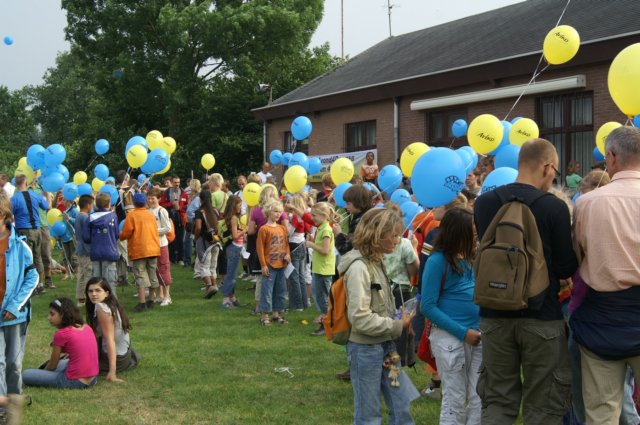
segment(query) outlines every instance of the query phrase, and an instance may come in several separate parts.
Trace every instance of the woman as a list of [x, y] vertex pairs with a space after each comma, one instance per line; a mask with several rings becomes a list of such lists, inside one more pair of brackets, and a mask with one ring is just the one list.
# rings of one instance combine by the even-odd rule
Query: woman
[[201, 206], [195, 213], [194, 228], [194, 238], [196, 241], [196, 253], [201, 265], [201, 277], [205, 285], [205, 298], [210, 299], [218, 292], [217, 279], [217, 266], [218, 256], [222, 247], [219, 240], [217, 224], [219, 217], [213, 207], [212, 202], [211, 192], [207, 191], [203, 191], [199, 194]]

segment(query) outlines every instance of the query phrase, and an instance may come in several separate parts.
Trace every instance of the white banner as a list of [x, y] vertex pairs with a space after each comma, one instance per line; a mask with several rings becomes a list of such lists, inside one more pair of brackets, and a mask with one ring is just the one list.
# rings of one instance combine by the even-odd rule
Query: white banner
[[361, 166], [366, 160], [366, 153], [372, 152], [374, 156], [374, 162], [377, 162], [377, 149], [368, 149], [370, 150], [356, 151], [357, 152], [340, 153], [325, 155], [312, 155], [315, 157], [319, 158], [323, 167], [319, 173], [308, 176], [308, 182], [313, 183], [320, 183], [323, 174], [329, 172], [331, 164], [339, 158], [345, 157], [351, 160], [354, 164], [354, 174], [359, 174]]

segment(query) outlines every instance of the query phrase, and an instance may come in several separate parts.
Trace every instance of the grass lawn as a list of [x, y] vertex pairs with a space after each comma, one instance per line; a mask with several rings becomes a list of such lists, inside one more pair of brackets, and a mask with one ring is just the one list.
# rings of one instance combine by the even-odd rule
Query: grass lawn
[[[258, 318], [250, 315], [253, 305], [253, 291], [247, 290], [251, 283], [238, 280], [236, 294], [244, 306], [233, 310], [222, 309], [220, 295], [205, 301], [200, 290], [201, 281], [192, 280], [191, 269], [174, 266], [172, 270], [174, 281], [172, 288], [173, 306], [157, 307], [147, 313], [133, 313], [135, 302], [133, 286], [118, 289], [118, 293], [133, 324], [131, 335], [133, 346], [144, 357], [137, 369], [119, 375], [126, 383], [108, 383], [101, 379], [96, 387], [86, 390], [62, 390], [25, 387], [24, 391], [33, 396], [33, 405], [24, 408], [24, 424], [279, 424], [351, 424], [353, 410], [352, 387], [338, 380], [333, 376], [347, 367], [343, 347], [330, 343], [323, 337], [312, 337], [313, 319], [317, 314], [314, 307], [299, 313], [291, 312], [287, 316], [291, 324], [260, 327]], [[61, 281], [57, 275], [53, 282], [59, 287], [33, 299], [33, 316], [29, 329], [23, 368], [37, 367], [50, 356], [50, 344], [54, 330], [47, 322], [48, 303], [58, 296], [75, 297], [75, 281]], [[439, 402], [422, 398], [413, 402], [412, 411], [417, 424], [434, 424], [438, 422]], [[418, 367], [407, 371], [419, 390], [427, 384], [428, 376], [420, 362]], [[278, 368], [288, 368], [292, 373], [278, 372]], [[301, 324], [305, 318], [310, 325]]]

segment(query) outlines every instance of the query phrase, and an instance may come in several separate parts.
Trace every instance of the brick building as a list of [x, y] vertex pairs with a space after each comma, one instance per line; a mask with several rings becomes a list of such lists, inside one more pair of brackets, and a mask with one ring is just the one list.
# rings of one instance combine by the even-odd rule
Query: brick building
[[[478, 115], [489, 112], [501, 119], [519, 116], [533, 118], [538, 124], [541, 136], [553, 142], [558, 149], [562, 171], [571, 159], [579, 160], [585, 170], [593, 162], [592, 153], [598, 128], [607, 121], [625, 122], [626, 118], [614, 104], [608, 92], [607, 77], [609, 66], [615, 55], [628, 45], [640, 42], [640, 0], [572, 0], [566, 10], [567, 0], [531, 0], [382, 41], [333, 70], [311, 81], [267, 105], [253, 110], [254, 116], [264, 123], [265, 157], [273, 149], [291, 150], [290, 124], [297, 115], [306, 115], [312, 120], [314, 128], [311, 138], [295, 148], [312, 156], [377, 148], [379, 165], [394, 163], [408, 144], [418, 141], [434, 146], [462, 145], [467, 143], [465, 138], [453, 141], [451, 125], [458, 117], [470, 122]], [[541, 58], [543, 40], [562, 14], [561, 25], [571, 25], [580, 33], [581, 45], [578, 54], [566, 64], [548, 67], [527, 90], [513, 110], [509, 112], [538, 65], [542, 69], [546, 64]]]

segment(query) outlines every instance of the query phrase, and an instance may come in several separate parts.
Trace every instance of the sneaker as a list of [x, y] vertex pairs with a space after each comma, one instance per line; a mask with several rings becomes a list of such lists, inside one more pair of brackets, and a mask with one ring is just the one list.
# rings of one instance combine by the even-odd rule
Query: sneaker
[[244, 272], [240, 275], [240, 279], [246, 279], [251, 276], [248, 273]]
[[160, 304], [160, 306], [168, 306], [172, 304], [172, 300], [169, 298], [164, 298]]
[[163, 299], [162, 299], [158, 297], [157, 297], [155, 298], [154, 298], [153, 302], [157, 304], [159, 304], [163, 302]]
[[320, 325], [316, 330], [311, 333], [312, 336], [323, 336], [325, 335], [325, 331], [323, 325]]
[[429, 386], [421, 391], [421, 395], [424, 397], [435, 400], [440, 400], [442, 399], [442, 395], [441, 388], [439, 387], [433, 387]]
[[231, 301], [233, 302], [231, 303], [235, 306], [233, 307], [240, 307], [241, 305], [239, 301], [240, 300], [235, 299]]
[[344, 372], [336, 374], [336, 378], [341, 381], [350, 381], [351, 379], [350, 369], [349, 369]]
[[56, 287], [53, 283], [51, 278], [45, 278], [45, 279], [44, 287], [47, 289], [55, 289]]
[[183, 266], [184, 266], [184, 263], [181, 259], [179, 262], [178, 260], [178, 265]]
[[196, 273], [194, 273], [193, 278], [194, 280], [198, 280], [201, 279], [201, 275]]
[[134, 311], [137, 312], [143, 312], [148, 310], [148, 307], [146, 303], [139, 303], [134, 307]]
[[218, 289], [217, 286], [214, 285], [208, 288], [207, 287], [207, 291], [205, 294], [204, 298], [206, 299], [210, 299], [218, 293]]
[[155, 303], [154, 302], [153, 300], [147, 300], [146, 303], [145, 302], [147, 308], [150, 309], [154, 308]]
[[222, 303], [222, 307], [226, 309], [235, 308], [234, 303], [230, 301], [227, 301]]
[[35, 295], [39, 295], [43, 294], [47, 292], [44, 288], [43, 286], [37, 286], [34, 292]]
[[8, 397], [9, 401], [6, 409], [7, 421], [7, 425], [17, 425], [21, 423], [22, 412], [25, 401], [26, 396], [21, 394], [9, 394]]

